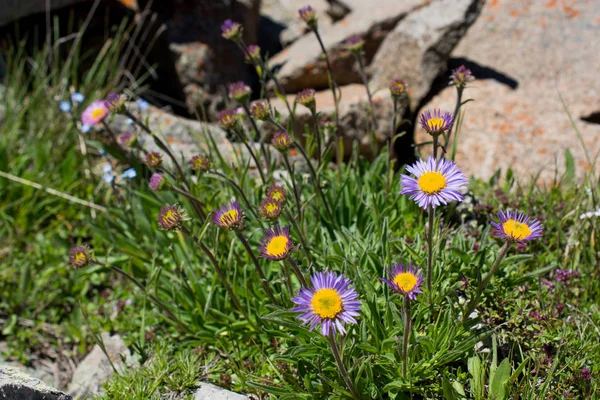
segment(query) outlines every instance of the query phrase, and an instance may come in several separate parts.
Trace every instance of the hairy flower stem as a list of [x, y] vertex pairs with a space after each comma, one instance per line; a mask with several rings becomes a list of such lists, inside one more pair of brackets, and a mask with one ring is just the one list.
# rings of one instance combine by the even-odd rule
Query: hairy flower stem
[[374, 132], [377, 128], [377, 123], [374, 112], [375, 112], [371, 93], [369, 88], [368, 81], [365, 69], [363, 54], [364, 53], [360, 52], [356, 55], [359, 65], [359, 69], [362, 81], [367, 93], [369, 106], [369, 115], [371, 119], [372, 128]]
[[106, 122], [104, 119], [102, 122], [103, 127], [106, 129], [110, 136], [114, 144], [117, 145], [118, 143], [116, 135], [114, 132]]
[[286, 260], [292, 268], [293, 270], [300, 282], [303, 287], [307, 288], [310, 286], [309, 285], [301, 271], [298, 265], [291, 256], [286, 258]]
[[339, 97], [337, 92], [338, 88], [333, 74], [333, 70], [331, 66], [330, 60], [325, 47], [322, 40], [317, 28], [313, 27], [313, 31], [318, 41], [324, 56], [328, 70], [328, 72], [330, 83], [330, 88], [332, 92], [335, 106], [335, 121], [337, 142], [335, 147], [335, 151], [336, 157], [338, 164], [338, 168], [340, 176], [342, 172], [341, 170], [342, 156], [340, 153], [340, 149], [341, 139], [340, 135], [339, 122]]
[[317, 166], [318, 166], [317, 170], [319, 170], [321, 163], [322, 154], [321, 151], [322, 146], [321, 133], [319, 126], [316, 110], [312, 109], [311, 108], [311, 112], [314, 124], [315, 130], [315, 134], [317, 141]]
[[268, 281], [263, 269], [261, 267], [248, 242], [241, 232], [235, 231], [236, 235], [242, 243], [250, 257], [256, 268], [261, 280], [262, 285], [270, 300], [274, 303], [276, 303], [276, 300], [268, 284]]
[[196, 211], [196, 212], [203, 222], [206, 218], [206, 215], [203, 210], [204, 207], [205, 209], [205, 204], [200, 200], [191, 194], [184, 190], [173, 185], [172, 184], [171, 189], [177, 193], [182, 195], [190, 200], [196, 207], [194, 207]]
[[100, 262], [96, 260], [91, 261], [97, 265], [104, 267], [113, 271], [127, 279], [140, 289], [141, 289], [146, 296], [153, 302], [171, 319], [181, 328], [186, 331], [190, 333], [194, 333], [192, 329], [185, 325], [177, 316], [173, 314], [167, 306], [159, 299], [155, 296], [148, 292], [145, 286], [134, 277], [118, 267]]
[[341, 375], [352, 395], [355, 400], [361, 400], [357, 393], [352, 382], [344, 365], [341, 359], [333, 331], [334, 330], [330, 330], [328, 337], [332, 350], [335, 359], [338, 366], [339, 371]]
[[454, 121], [447, 134], [444, 143], [444, 149], [447, 151], [450, 141], [452, 133], [457, 122], [458, 114], [462, 105], [462, 97], [464, 89], [464, 88], [459, 86], [458, 88], [457, 86], [457, 100], [454, 111], [453, 115], [454, 119]]
[[391, 189], [391, 180], [393, 172], [392, 157], [393, 150], [392, 147], [393, 143], [393, 139], [395, 135], [396, 127], [397, 115], [398, 101], [396, 97], [394, 97], [393, 102], [393, 109], [392, 126], [390, 134], [388, 138], [388, 164], [387, 179], [387, 183], [386, 187], [387, 189], [387, 193], [389, 193]]
[[207, 173], [209, 177], [213, 175], [217, 176], [228, 183], [238, 192], [249, 209], [258, 220], [259, 216], [255, 209], [249, 201], [246, 196], [243, 190], [237, 183], [220, 172], [212, 170]]
[[402, 354], [403, 360], [403, 368], [402, 366], [403, 373], [403, 377], [406, 378], [408, 361], [408, 345], [410, 336], [412, 329], [411, 308], [411, 304], [410, 300], [406, 294], [404, 297], [404, 303], [405, 307], [404, 314], [405, 319], [404, 322], [403, 348]]
[[248, 143], [248, 139], [246, 138], [245, 133], [236, 128], [233, 129], [233, 130], [246, 147], [251, 157], [254, 161], [256, 165], [256, 169], [257, 169], [261, 178], [262, 183], [266, 185], [266, 181], [260, 164], [252, 146]]
[[291, 165], [289, 161], [288, 155], [286, 153], [282, 153], [282, 154], [286, 168], [290, 176], [291, 181], [294, 194], [294, 198], [296, 203], [298, 214], [298, 220], [302, 222], [302, 207], [301, 203], [300, 194], [298, 190]]
[[270, 164], [270, 158], [265, 146], [264, 142], [257, 125], [246, 103], [245, 105], [245, 102], [242, 106], [248, 117], [251, 122], [252, 126], [255, 131], [256, 135], [255, 140], [258, 140], [260, 144], [262, 154], [268, 167]]
[[479, 302], [481, 295], [490, 282], [491, 278], [497, 270], [502, 260], [506, 255], [510, 247], [511, 243], [510, 241], [506, 241], [506, 242], [500, 250], [498, 255], [488, 274], [486, 276], [481, 282], [477, 289], [475, 296], [471, 302], [470, 301], [463, 315], [463, 323], [464, 323], [473, 310], [476, 308]]
[[310, 245], [309, 244], [297, 221], [289, 211], [287, 208], [285, 211], [288, 219], [298, 233], [300, 241], [302, 245], [302, 249], [306, 256], [309, 263], [312, 263], [312, 255], [311, 255], [309, 250], [308, 249]]
[[261, 330], [252, 320], [242, 306], [239, 299], [228, 282], [226, 276], [220, 267], [217, 260], [211, 251], [197, 236], [193, 235], [187, 227], [183, 226], [182, 231], [193, 239], [193, 240], [201, 249], [207, 256], [211, 262], [217, 274], [223, 285], [232, 299], [236, 307], [243, 315], [252, 327], [253, 326], [257, 331]]
[[177, 171], [179, 176], [187, 190], [189, 191], [190, 187], [191, 187], [177, 159], [166, 144], [150, 130], [151, 129], [147, 126], [137, 118], [129, 111], [125, 108], [124, 114], [129, 118], [137, 125], [148, 134], [151, 135], [156, 145], [167, 154], [172, 161]]
[[430, 304], [433, 304], [432, 285], [433, 254], [433, 245], [434, 223], [434, 219], [435, 209], [430, 204], [428, 207], [428, 232], [427, 236], [428, 248], [427, 271], [427, 288], [429, 296]]

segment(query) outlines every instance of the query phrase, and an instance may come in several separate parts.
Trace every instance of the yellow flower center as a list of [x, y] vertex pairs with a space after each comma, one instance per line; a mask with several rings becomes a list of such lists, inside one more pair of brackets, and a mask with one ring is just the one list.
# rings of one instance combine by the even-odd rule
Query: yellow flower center
[[86, 255], [82, 252], [76, 252], [74, 256], [74, 261], [77, 263], [82, 263], [86, 261]]
[[267, 245], [266, 250], [267, 254], [271, 256], [281, 256], [285, 254], [288, 248], [289, 239], [283, 235], [279, 235], [281, 236], [276, 236], [271, 239]]
[[417, 284], [418, 279], [413, 273], [407, 272], [397, 274], [394, 278], [392, 283], [396, 284], [403, 292], [407, 293], [413, 290]]
[[503, 224], [503, 228], [506, 235], [514, 239], [520, 240], [528, 237], [532, 233], [528, 225], [514, 220], [515, 219], [509, 219]]
[[266, 213], [270, 213], [269, 214], [276, 212], [277, 210], [278, 212], [279, 206], [277, 203], [273, 202], [271, 203], [267, 203], [264, 208], [265, 208]]
[[433, 171], [435, 172], [427, 172], [422, 175], [418, 180], [418, 184], [422, 191], [429, 195], [434, 194], [439, 192], [446, 187], [447, 183], [445, 177], [439, 172]]
[[237, 220], [239, 215], [238, 210], [234, 209], [231, 209], [221, 216], [219, 220], [222, 224], [226, 224], [227, 225]]
[[324, 288], [318, 290], [314, 295], [311, 302], [313, 310], [319, 317], [331, 319], [335, 318], [342, 310], [342, 301], [341, 297], [335, 289], [328, 288]]
[[91, 113], [92, 118], [96, 120], [102, 118], [105, 114], [105, 110], [102, 108], [95, 108]]
[[440, 118], [432, 118], [428, 120], [427, 121], [427, 125], [431, 131], [438, 131], [442, 129], [444, 127], [445, 123], [444, 119]]
[[272, 191], [271, 198], [272, 198], [277, 201], [278, 201], [282, 200], [283, 196], [283, 193], [281, 191], [277, 190], [273, 192]]

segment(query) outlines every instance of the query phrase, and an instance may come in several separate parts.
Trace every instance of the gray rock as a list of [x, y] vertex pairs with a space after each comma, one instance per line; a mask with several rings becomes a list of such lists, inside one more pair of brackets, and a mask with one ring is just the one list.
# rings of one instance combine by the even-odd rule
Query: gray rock
[[247, 400], [248, 398], [246, 396], [226, 390], [217, 386], [207, 383], [201, 383], [199, 388], [194, 394], [193, 400]]
[[90, 0], [53, 0], [48, 2], [45, 0], [3, 0], [0, 9], [0, 26], [32, 14], [45, 12], [48, 4], [49, 4], [50, 10], [56, 9], [87, 1], [90, 2]]
[[418, 105], [428, 92], [434, 79], [446, 70], [447, 61], [451, 52], [465, 34], [470, 25], [475, 21], [483, 5], [483, 0], [438, 0], [412, 13], [406, 18], [397, 24], [393, 31], [388, 34], [374, 57], [370, 70], [372, 75], [371, 84], [374, 88], [385, 88], [393, 78], [400, 78], [406, 80], [411, 91], [411, 104], [413, 108]]
[[[82, 361], [75, 370], [72, 380], [67, 391], [76, 399], [88, 396], [92, 396], [102, 393], [102, 384], [108, 380], [114, 373], [111, 364], [99, 345], [95, 345], [92, 350]], [[115, 335], [111, 336], [107, 333], [103, 333], [102, 338], [106, 351], [116, 370], [120, 372], [128, 368], [137, 366], [139, 363], [131, 354], [119, 335]]]
[[[600, 124], [585, 118], [600, 111], [600, 82], [597, 71], [600, 64], [600, 42], [597, 38], [600, 10], [600, 1], [573, 2], [571, 8], [560, 2], [488, 2], [482, 10], [482, 14], [451, 54], [452, 69], [464, 63], [477, 78], [466, 90], [463, 99], [475, 99], [464, 107], [465, 112], [459, 136], [456, 160], [463, 171], [487, 181], [499, 168], [505, 173], [510, 167], [519, 181], [530, 183], [533, 176], [539, 184], [554, 184], [555, 176], [561, 176], [565, 169], [565, 150], [569, 149], [575, 160], [577, 177], [581, 178], [591, 167], [586, 158], [586, 150], [593, 161], [600, 150]], [[424, 108], [440, 108], [452, 112], [456, 101], [456, 90], [449, 86], [432, 99]], [[587, 150], [583, 147], [564, 107], [560, 97], [568, 108]], [[426, 134], [419, 130], [416, 142], [427, 140]]]
[[[343, 85], [361, 82], [360, 76], [350, 53], [344, 49], [343, 41], [353, 35], [360, 35], [365, 41], [365, 54], [367, 63], [371, 60], [387, 33], [393, 29], [396, 23], [422, 4], [424, 0], [372, 0], [365, 3], [365, 8], [368, 3], [368, 9], [353, 12], [331, 26], [325, 26], [319, 29], [326, 49], [331, 60], [335, 78], [338, 85]], [[281, 65], [278, 75], [285, 90], [295, 92], [308, 87], [319, 89], [324, 89], [328, 87], [327, 70], [318, 41], [313, 34], [306, 34], [270, 60], [272, 66]]]
[[191, 42], [193, 43], [178, 44], [174, 43], [170, 44], [170, 49], [175, 55], [175, 67], [182, 85], [194, 84], [207, 85], [211, 83], [215, 72], [214, 67], [214, 54], [208, 45], [200, 42]]
[[17, 368], [11, 367], [0, 366], [0, 398], [18, 400], [72, 400], [71, 396], [60, 391], [52, 387], [47, 385], [39, 379], [34, 378]]

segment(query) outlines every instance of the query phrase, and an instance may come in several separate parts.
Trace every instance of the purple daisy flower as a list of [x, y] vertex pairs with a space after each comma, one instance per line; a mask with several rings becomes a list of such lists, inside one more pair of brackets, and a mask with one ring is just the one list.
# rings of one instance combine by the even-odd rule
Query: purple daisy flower
[[294, 308], [291, 311], [302, 313], [297, 317], [303, 321], [303, 325], [310, 325], [311, 331], [321, 323], [321, 333], [327, 337], [331, 332], [334, 334], [339, 333], [343, 335], [346, 331], [344, 324], [357, 324], [355, 317], [359, 316], [361, 309], [361, 304], [358, 298], [358, 294], [351, 285], [351, 281], [342, 274], [338, 275], [334, 272], [320, 272], [311, 276], [312, 288], [301, 288], [296, 296], [291, 300], [299, 306]]
[[462, 201], [463, 195], [460, 191], [466, 189], [468, 180], [462, 171], [458, 168], [454, 162], [445, 159], [441, 159], [436, 162], [435, 158], [429, 157], [428, 161], [419, 160], [411, 166], [406, 167], [407, 171], [415, 176], [402, 175], [401, 178], [402, 189], [401, 194], [407, 194], [422, 208], [427, 209], [430, 205], [434, 208], [442, 204], [447, 204], [450, 200]]
[[278, 185], [272, 185], [266, 192], [266, 196], [269, 198], [273, 199], [283, 204], [287, 199], [287, 195], [285, 190], [282, 186]]
[[137, 134], [134, 132], [130, 131], [126, 131], [126, 132], [122, 134], [117, 138], [117, 142], [121, 145], [127, 147], [134, 147], [137, 143]]
[[190, 168], [194, 171], [205, 172], [209, 171], [211, 167], [211, 163], [209, 158], [207, 156], [203, 155], [194, 155], [190, 161]]
[[151, 152], [146, 155], [145, 161], [148, 166], [152, 168], [158, 168], [162, 165], [163, 159], [161, 154], [157, 152]]
[[465, 87], [468, 83], [473, 81], [475, 78], [472, 73], [470, 69], [466, 68], [463, 64], [456, 69], [452, 71], [450, 78], [450, 85], [453, 85], [457, 87]]
[[261, 48], [257, 45], [249, 45], [247, 48], [245, 56], [245, 60], [248, 62], [259, 61], [260, 59]]
[[344, 41], [344, 45], [346, 49], [352, 52], [358, 53], [358, 52], [362, 51], [365, 42], [364, 41], [361, 37], [357, 35], [353, 35], [348, 38]]
[[314, 112], [316, 107], [316, 101], [315, 97], [316, 91], [310, 87], [299, 92], [297, 95], [296, 101], [300, 104], [306, 107], [310, 110]]
[[500, 220], [499, 224], [493, 221], [491, 223], [494, 228], [493, 234], [499, 238], [520, 243], [522, 243], [536, 239], [542, 236], [543, 232], [543, 225], [536, 219], [532, 219], [526, 214], [516, 211], [501, 211], [497, 214]]
[[259, 208], [259, 214], [265, 218], [265, 219], [273, 221], [277, 219], [280, 215], [283, 209], [283, 206], [281, 202], [267, 196], [262, 202]]
[[429, 110], [424, 111], [421, 115], [420, 122], [421, 126], [431, 135], [437, 136], [441, 134], [450, 129], [454, 121], [454, 117], [448, 112], [443, 113], [438, 109], [433, 109], [433, 116]]
[[307, 25], [307, 26], [311, 28], [316, 27], [317, 21], [316, 11], [309, 5], [299, 8], [298, 12], [300, 17]]
[[86, 246], [77, 246], [70, 249], [69, 255], [69, 262], [75, 267], [82, 267], [88, 264], [91, 260], [91, 253], [90, 249]]
[[219, 121], [221, 126], [225, 129], [230, 129], [235, 127], [238, 121], [238, 115], [236, 114], [236, 110], [232, 109], [228, 109], [221, 111], [219, 114]]
[[250, 108], [250, 113], [252, 116], [254, 118], [261, 121], [266, 121], [270, 119], [270, 107], [269, 103], [265, 100], [259, 100], [254, 102]]
[[102, 122], [109, 114], [109, 110], [106, 102], [102, 100], [96, 100], [91, 103], [83, 112], [81, 118], [82, 124], [92, 126], [96, 125]]
[[157, 217], [158, 219], [159, 225], [163, 230], [168, 231], [178, 231], [183, 225], [186, 219], [184, 212], [176, 205], [165, 205], [160, 211]]
[[420, 287], [423, 282], [422, 271], [411, 263], [409, 263], [405, 269], [402, 263], [392, 265], [388, 270], [389, 279], [382, 278], [381, 280], [389, 285], [391, 289], [412, 300], [416, 300], [416, 294], [423, 293]]
[[285, 152], [292, 146], [293, 140], [289, 134], [284, 131], [279, 131], [273, 135], [271, 143], [277, 150], [281, 152]]
[[245, 103], [249, 99], [251, 92], [251, 88], [242, 81], [240, 81], [229, 84], [229, 93], [230, 97], [234, 99], [240, 103]]
[[229, 40], [238, 41], [242, 38], [242, 32], [243, 30], [242, 25], [229, 19], [226, 19], [221, 26], [222, 37]]
[[212, 217], [212, 222], [219, 227], [223, 229], [230, 230], [238, 230], [243, 228], [244, 224], [244, 219], [245, 215], [238, 202], [233, 199], [229, 204], [225, 204], [219, 209], [215, 211]]
[[260, 257], [267, 258], [276, 261], [284, 260], [286, 258], [297, 248], [291, 240], [288, 227], [281, 228], [278, 224], [272, 228], [265, 229], [263, 238], [259, 247]]
[[389, 88], [391, 93], [393, 97], [397, 97], [401, 96], [407, 92], [407, 86], [408, 88], [406, 81], [405, 81], [401, 79], [393, 79], [390, 83]]

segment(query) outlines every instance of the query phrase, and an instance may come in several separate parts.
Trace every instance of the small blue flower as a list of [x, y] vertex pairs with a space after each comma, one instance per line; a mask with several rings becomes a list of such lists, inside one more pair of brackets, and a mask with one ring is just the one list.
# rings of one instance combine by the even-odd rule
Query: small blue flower
[[61, 111], [66, 113], [71, 111], [71, 103], [67, 101], [61, 101], [59, 107]]
[[129, 125], [133, 125], [134, 123], [133, 119], [129, 118], [126, 120], [126, 124]]
[[103, 149], [102, 149], [100, 150], [99, 151], [99, 155], [104, 156], [106, 153], [107, 152]]
[[110, 173], [108, 172], [104, 174], [103, 179], [106, 183], [111, 184], [114, 180], [114, 176]]
[[148, 109], [149, 105], [149, 104], [146, 100], [142, 99], [138, 99], [140, 100], [137, 100], [137, 107], [142, 111]]
[[84, 95], [78, 91], [71, 96], [71, 100], [75, 103], [82, 103], [85, 99]]
[[108, 164], [105, 164], [102, 169], [105, 174], [110, 173], [108, 172], [112, 171], [112, 166]]
[[81, 125], [80, 130], [82, 133], [87, 133], [91, 130], [91, 126], [86, 124], [82, 124], [84, 125]]
[[131, 179], [137, 177], [137, 173], [135, 169], [131, 168], [129, 168], [123, 172], [121, 176], [122, 178]]

